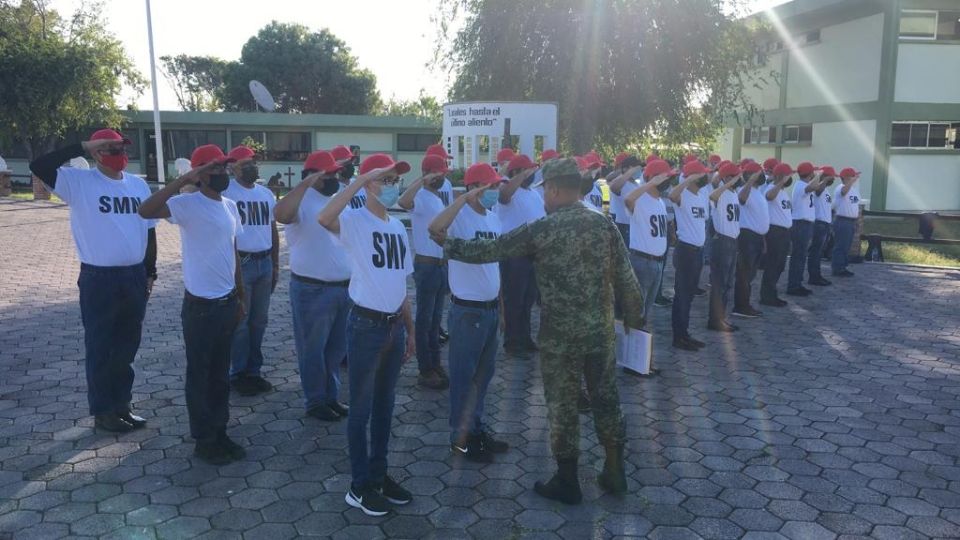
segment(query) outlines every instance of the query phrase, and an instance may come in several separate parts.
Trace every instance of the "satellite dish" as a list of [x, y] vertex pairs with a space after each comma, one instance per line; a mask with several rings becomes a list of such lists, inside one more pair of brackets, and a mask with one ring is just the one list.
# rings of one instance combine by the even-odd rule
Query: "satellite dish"
[[268, 112], [273, 112], [275, 109], [275, 103], [271, 94], [263, 84], [256, 80], [251, 80], [249, 83], [249, 89], [256, 103], [263, 109]]
[[183, 158], [179, 158], [175, 160], [174, 165], [175, 169], [179, 176], [184, 175], [192, 169], [190, 160]]
[[82, 157], [74, 157], [69, 162], [69, 167], [79, 169], [90, 169], [90, 165], [86, 159]]

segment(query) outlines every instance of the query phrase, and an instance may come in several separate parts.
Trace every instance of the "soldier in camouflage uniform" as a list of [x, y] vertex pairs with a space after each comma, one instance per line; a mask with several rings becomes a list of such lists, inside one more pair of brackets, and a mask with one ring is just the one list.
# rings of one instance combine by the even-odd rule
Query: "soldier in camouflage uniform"
[[513, 257], [528, 256], [532, 258], [542, 297], [541, 324], [539, 336], [541, 367], [551, 430], [551, 446], [559, 471], [546, 483], [536, 482], [535, 491], [542, 496], [571, 504], [579, 503], [581, 499], [577, 468], [579, 449], [579, 427], [577, 406], [581, 377], [585, 378], [592, 401], [596, 432], [606, 451], [606, 461], [598, 482], [605, 491], [622, 495], [626, 490], [623, 457], [625, 434], [615, 377], [613, 295], [623, 299], [626, 326], [633, 328], [643, 327], [643, 300], [622, 239], [614, 224], [603, 215], [587, 208], [580, 201], [581, 177], [573, 158], [548, 161], [543, 170], [547, 216], [493, 240], [434, 239], [443, 243], [446, 258], [471, 263], [487, 263]]

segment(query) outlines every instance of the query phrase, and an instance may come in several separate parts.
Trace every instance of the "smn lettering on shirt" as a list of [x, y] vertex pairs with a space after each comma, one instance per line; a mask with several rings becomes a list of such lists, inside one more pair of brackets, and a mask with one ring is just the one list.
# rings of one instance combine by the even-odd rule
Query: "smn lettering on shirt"
[[376, 268], [400, 269], [404, 268], [405, 257], [407, 248], [405, 244], [405, 240], [400, 235], [393, 233], [383, 233], [378, 231], [373, 233], [372, 237], [374, 253], [371, 260]]
[[350, 201], [350, 205], [351, 209], [357, 209], [363, 207], [365, 204], [366, 199], [365, 195], [355, 195]]
[[667, 215], [651, 215], [649, 220], [650, 224], [650, 233], [651, 237], [667, 237]]
[[726, 208], [726, 213], [727, 221], [734, 221], [739, 222], [740, 216], [740, 206], [736, 204], [728, 204]]
[[255, 225], [269, 225], [270, 221], [269, 204], [264, 201], [236, 201], [237, 206], [241, 219], [242, 226]]
[[122, 196], [108, 196], [104, 195], [99, 197], [99, 210], [101, 213], [128, 214], [136, 214], [141, 203], [140, 197]]
[[705, 209], [702, 207], [691, 207], [693, 218], [698, 219], [706, 219], [705, 213]]

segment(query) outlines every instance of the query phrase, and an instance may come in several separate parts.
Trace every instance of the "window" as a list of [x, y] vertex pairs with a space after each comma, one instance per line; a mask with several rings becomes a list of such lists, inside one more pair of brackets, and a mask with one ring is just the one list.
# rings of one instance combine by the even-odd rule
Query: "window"
[[312, 144], [311, 140], [312, 138], [310, 132], [265, 132], [265, 144], [264, 161], [304, 161], [311, 150]]
[[426, 135], [420, 134], [397, 134], [397, 150], [403, 152], [419, 152], [426, 151], [429, 146], [437, 143], [440, 138], [440, 134], [430, 134]]
[[801, 41], [802, 44], [813, 44], [819, 42], [821, 36], [821, 32], [819, 29], [813, 31], [807, 32], [803, 37]]
[[777, 128], [775, 127], [762, 126], [760, 127], [744, 128], [744, 144], [777, 144]]
[[899, 34], [901, 38], [920, 40], [936, 40], [941, 41], [960, 40], [960, 11], [907, 10], [902, 10], [901, 16], [900, 30]]
[[938, 18], [936, 36], [936, 40], [960, 40], [960, 11], [939, 11]]
[[952, 122], [938, 121], [936, 122], [895, 122], [892, 126], [891, 147], [898, 148], [960, 149], [960, 141], [957, 136], [960, 131], [960, 122]]
[[783, 144], [808, 144], [812, 142], [812, 124], [803, 124], [799, 125], [787, 125], [783, 127]]
[[245, 139], [249, 138], [261, 144], [265, 144], [265, 133], [262, 131], [249, 131], [233, 130], [231, 133], [231, 148], [241, 144]]
[[164, 159], [173, 161], [178, 158], [189, 158], [195, 148], [207, 144], [216, 144], [222, 149], [226, 149], [226, 132], [222, 130], [162, 130]]

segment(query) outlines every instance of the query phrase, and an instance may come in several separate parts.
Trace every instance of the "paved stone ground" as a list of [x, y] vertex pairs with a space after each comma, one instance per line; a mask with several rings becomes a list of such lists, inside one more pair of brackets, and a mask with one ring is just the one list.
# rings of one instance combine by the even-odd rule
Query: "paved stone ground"
[[[291, 334], [286, 275], [275, 295], [266, 345], [268, 377], [278, 390], [262, 397], [232, 399], [231, 432], [249, 448], [248, 460], [217, 468], [192, 460], [182, 385], [184, 366], [178, 313], [180, 297], [178, 234], [166, 223], [159, 228], [161, 280], [149, 305], [137, 374], [134, 405], [150, 422], [148, 429], [120, 436], [95, 433], [86, 412], [75, 260], [65, 209], [46, 203], [2, 201], [0, 211], [0, 535], [17, 539], [98, 536], [114, 538], [284, 538], [312, 535], [339, 538], [569, 538], [645, 537], [654, 538], [881, 538], [960, 537], [960, 329], [960, 272], [874, 265], [856, 266], [857, 277], [741, 325], [742, 332], [726, 337], [703, 331], [705, 298], [695, 300], [693, 329], [710, 344], [702, 354], [674, 353], [663, 336], [655, 343], [661, 375], [650, 380], [621, 375], [622, 407], [628, 422], [630, 495], [620, 500], [601, 495], [594, 480], [602, 459], [590, 421], [584, 420], [581, 473], [586, 501], [567, 508], [536, 497], [530, 486], [551, 472], [546, 411], [536, 360], [500, 358], [488, 405], [493, 427], [514, 446], [492, 466], [455, 463], [448, 454], [446, 394], [416, 388], [414, 363], [406, 365], [400, 382], [391, 457], [392, 472], [417, 498], [386, 519], [369, 518], [345, 506], [342, 497], [350, 479], [343, 423], [325, 424], [304, 418]], [[666, 336], [669, 312], [657, 307], [655, 329]]]

